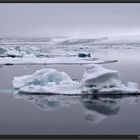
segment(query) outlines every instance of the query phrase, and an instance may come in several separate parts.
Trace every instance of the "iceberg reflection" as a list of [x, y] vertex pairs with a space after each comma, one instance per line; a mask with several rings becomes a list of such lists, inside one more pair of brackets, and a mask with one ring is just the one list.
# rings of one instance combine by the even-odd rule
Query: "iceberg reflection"
[[74, 104], [80, 104], [81, 107], [84, 107], [84, 111], [83, 113], [85, 117], [85, 120], [90, 123], [98, 123], [114, 115], [117, 115], [119, 112], [121, 108], [121, 104], [126, 103], [129, 105], [140, 102], [139, 101], [139, 96], [118, 95], [112, 95], [114, 94], [108, 95], [89, 95], [83, 94], [80, 96], [73, 96], [55, 95], [39, 95], [15, 93], [15, 95], [14, 93], [15, 98], [25, 100], [30, 102], [34, 104], [35, 106], [43, 111], [48, 111], [60, 109], [60, 108], [73, 105]]
[[88, 122], [93, 123], [98, 123], [107, 118], [113, 115], [117, 115], [119, 112], [121, 108], [121, 103], [126, 102], [127, 102], [127, 104], [131, 104], [136, 103], [138, 102], [138, 98], [137, 96], [133, 96], [117, 95], [87, 95], [83, 95], [82, 98], [82, 102], [85, 108], [84, 114], [85, 112], [85, 118]]
[[78, 96], [71, 96], [55, 95], [35, 95], [29, 94], [31, 95], [17, 93], [13, 95], [15, 95], [15, 98], [22, 99], [23, 99], [32, 103], [38, 108], [44, 111], [47, 111], [59, 109], [63, 107], [72, 105], [73, 104], [80, 103], [80, 97]]

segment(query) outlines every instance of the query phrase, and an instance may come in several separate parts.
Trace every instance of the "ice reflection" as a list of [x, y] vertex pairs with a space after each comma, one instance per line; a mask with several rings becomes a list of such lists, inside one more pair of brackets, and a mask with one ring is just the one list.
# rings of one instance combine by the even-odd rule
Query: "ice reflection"
[[117, 115], [119, 112], [121, 108], [121, 104], [124, 102], [128, 103], [126, 104], [131, 104], [138, 103], [139, 99], [137, 96], [115, 95], [83, 95], [82, 98], [82, 102], [85, 108], [85, 110], [84, 112], [86, 121], [92, 123], [98, 123], [107, 118], [108, 118], [113, 115]]
[[99, 123], [105, 119], [110, 118], [108, 117], [114, 116], [118, 114], [120, 110], [124, 103], [125, 104], [130, 105], [135, 103], [135, 104], [139, 102], [140, 96], [118, 95], [88, 95], [74, 96], [55, 95], [36, 95], [28, 94], [14, 93], [14, 95], [16, 99], [20, 99], [28, 101], [34, 104], [35, 106], [43, 111], [48, 111], [55, 110], [59, 109], [63, 107], [70, 106], [74, 104], [78, 104], [82, 107], [84, 108], [84, 112], [83, 112], [86, 122], [93, 123]]
[[32, 103], [38, 108], [44, 111], [47, 111], [59, 109], [63, 107], [72, 105], [73, 104], [80, 103], [80, 97], [76, 96], [71, 96], [55, 95], [28, 95], [17, 93], [13, 95], [15, 95], [15, 98], [22, 99], [23, 99]]

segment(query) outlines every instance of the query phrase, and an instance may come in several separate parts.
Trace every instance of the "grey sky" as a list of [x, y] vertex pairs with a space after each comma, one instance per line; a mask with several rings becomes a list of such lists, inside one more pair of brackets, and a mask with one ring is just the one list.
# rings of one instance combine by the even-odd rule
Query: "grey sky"
[[60, 36], [58, 35], [65, 36], [98, 36], [123, 35], [128, 35], [126, 34], [135, 35], [140, 35], [140, 4], [136, 4], [132, 3], [128, 4], [124, 3], [125, 4], [118, 4], [96, 3], [98, 4], [92, 3], [80, 3], [75, 3], [71, 4], [71, 3], [66, 4], [58, 3], [51, 4], [47, 3], [41, 4], [43, 3], [32, 3], [22, 4], [24, 3], [19, 4], [11, 3], [4, 4], [0, 3], [0, 36], [5, 36], [12, 37], [10, 36], [25, 37], [51, 36]]

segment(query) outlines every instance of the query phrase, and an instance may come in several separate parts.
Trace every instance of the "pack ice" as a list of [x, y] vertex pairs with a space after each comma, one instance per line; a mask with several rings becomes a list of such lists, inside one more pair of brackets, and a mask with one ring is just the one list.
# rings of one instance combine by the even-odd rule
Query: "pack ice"
[[14, 77], [13, 80], [13, 84], [14, 88], [18, 90], [19, 92], [30, 93], [43, 93], [58, 94], [75, 95], [79, 95], [82, 93], [91, 94], [95, 93], [102, 94], [110, 93], [109, 94], [121, 93], [125, 94], [132, 93], [140, 93], [137, 83], [129, 82], [128, 82], [127, 86], [123, 85], [120, 79], [119, 72], [114, 70], [110, 70], [103, 67], [97, 64], [90, 64], [92, 65], [87, 65], [85, 69], [85, 72], [81, 80], [81, 82], [77, 82], [72, 80], [69, 75], [63, 72], [56, 71], [55, 69], [42, 69], [37, 71], [33, 74], [31, 75], [27, 75], [19, 77]]

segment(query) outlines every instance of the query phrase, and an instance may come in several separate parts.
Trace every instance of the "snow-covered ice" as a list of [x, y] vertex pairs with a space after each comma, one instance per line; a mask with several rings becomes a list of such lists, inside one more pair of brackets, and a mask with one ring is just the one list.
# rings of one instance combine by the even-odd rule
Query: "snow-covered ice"
[[79, 83], [77, 82], [72, 80], [67, 74], [63, 72], [59, 72], [53, 69], [43, 69], [39, 70], [32, 75], [28, 75], [19, 77], [14, 77], [13, 80], [13, 85], [15, 89], [19, 89], [20, 92], [37, 93], [43, 93], [62, 94], [80, 94]]
[[137, 83], [129, 82], [128, 82], [127, 86], [123, 84], [122, 83], [120, 79], [119, 72], [114, 70], [109, 70], [97, 64], [91, 64], [86, 66], [85, 72], [80, 82], [73, 81], [69, 75], [63, 72], [56, 71], [55, 69], [42, 69], [35, 72], [35, 73], [31, 75], [27, 75], [19, 77], [14, 77], [13, 80], [13, 84], [14, 88], [19, 90], [19, 92], [30, 93], [58, 94], [73, 95], [79, 95], [83, 93], [90, 94], [113, 94], [117, 93], [121, 94], [121, 93], [125, 94], [132, 93], [140, 93], [140, 91]]
[[20, 57], [21, 56], [20, 53], [13, 48], [0, 47], [0, 57]]
[[30, 60], [27, 56], [26, 58], [0, 58], [0, 64], [59, 64], [57, 63], [62, 64], [88, 64], [94, 62], [91, 60], [83, 59], [76, 57], [63, 57], [47, 58], [40, 58], [30, 57]]
[[93, 64], [86, 66], [84, 75], [83, 76], [81, 82], [81, 84], [84, 88], [84, 86], [87, 87], [94, 87], [99, 88], [104, 87], [108, 88], [114, 86], [116, 86], [121, 83], [119, 76], [119, 75], [118, 71], [112, 70], [107, 69], [102, 67], [102, 66], [96, 64]]
[[17, 45], [10, 47], [12, 46], [7, 46], [7, 45], [4, 47], [0, 46], [0, 57], [12, 57], [10, 58], [15, 57], [25, 58], [29, 56], [32, 57], [30, 56], [35, 57], [43, 57], [47, 56], [47, 53], [44, 53], [40, 47], [37, 47], [33, 46], [35, 47], [31, 46], [33, 47], [29, 46], [15, 46]]
[[23, 64], [21, 65], [26, 64], [39, 64], [37, 65], [44, 64], [52, 65], [55, 64], [72, 64], [70, 65], [75, 64], [89, 64], [94, 63], [99, 64], [108, 63], [112, 63], [116, 62], [116, 60], [112, 60], [108, 61], [108, 60], [106, 61], [98, 59], [91, 58], [87, 58], [71, 57], [62, 57], [64, 56], [60, 57], [48, 58], [49, 57], [43, 58], [39, 58], [31, 54], [29, 55], [25, 56], [27, 57], [21, 58], [16, 57], [14, 58], [7, 58], [9, 57], [4, 58], [0, 58], [0, 64], [3, 65], [9, 64], [18, 65]]
[[120, 93], [127, 93], [125, 94], [132, 93], [140, 93], [140, 91], [137, 83], [129, 82], [128, 82], [127, 86], [123, 84], [122, 83], [120, 79], [119, 72], [114, 70], [109, 70], [105, 68], [104, 69], [101, 65], [95, 64], [91, 64], [86, 67], [85, 72], [82, 78], [81, 82], [81, 86], [84, 93], [89, 90], [90, 92], [94, 92], [94, 91], [98, 93], [98, 94], [102, 93], [103, 94], [107, 93], [111, 94]]

